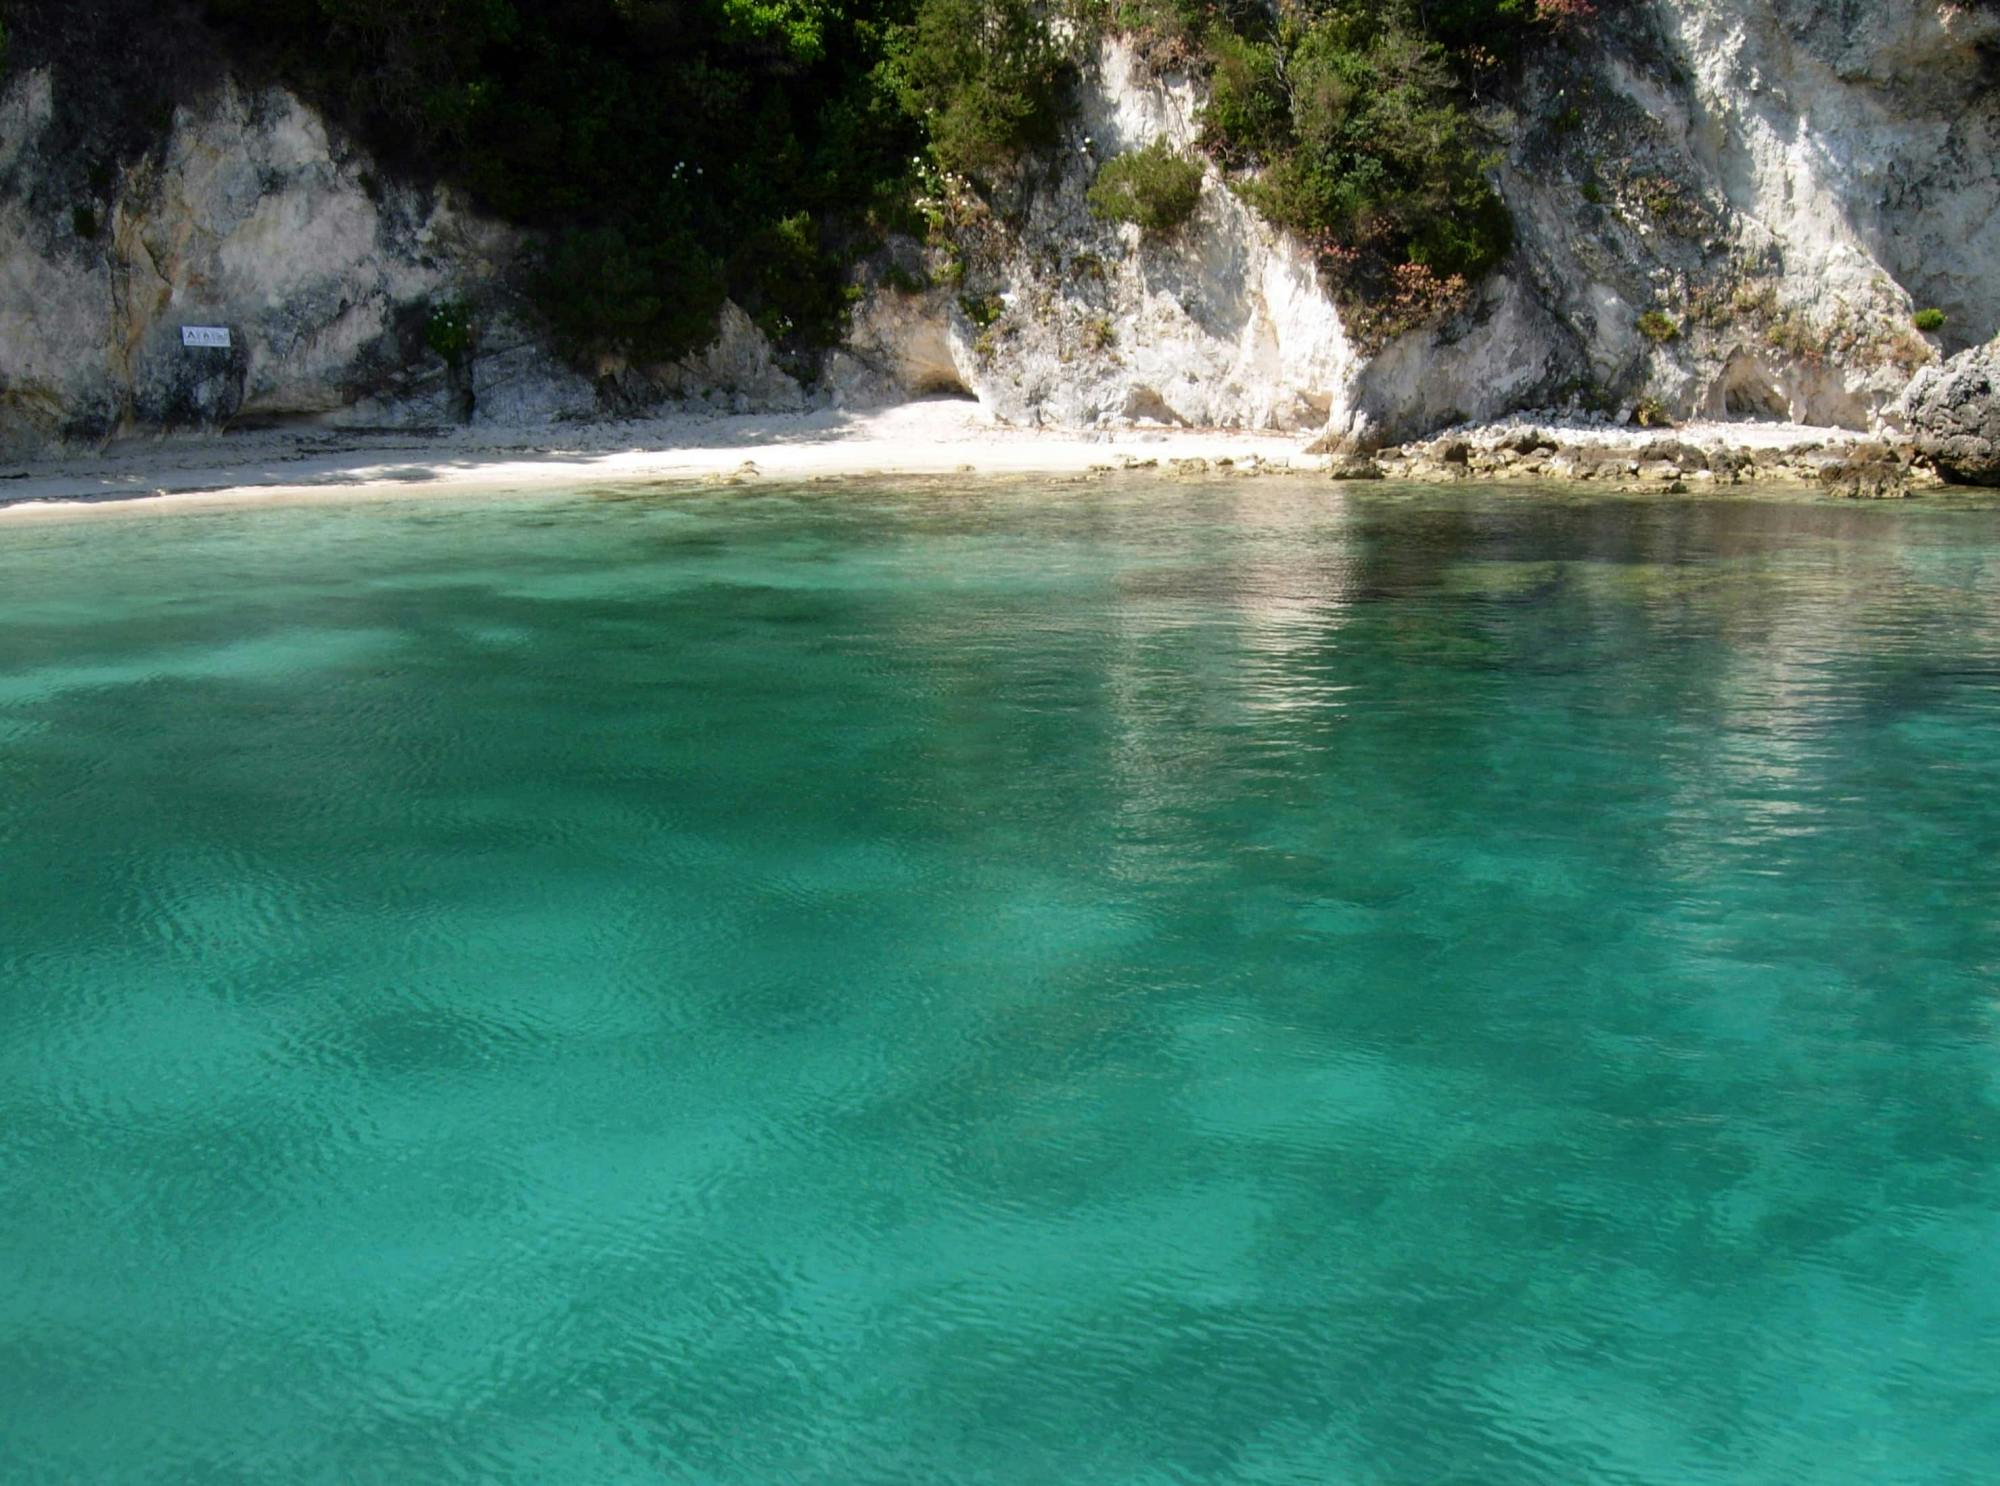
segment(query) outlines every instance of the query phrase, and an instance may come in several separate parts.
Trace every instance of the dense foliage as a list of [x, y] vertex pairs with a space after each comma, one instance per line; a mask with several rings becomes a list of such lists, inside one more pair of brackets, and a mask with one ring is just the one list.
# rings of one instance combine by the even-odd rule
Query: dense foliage
[[1201, 165], [1174, 152], [1164, 139], [1112, 159], [1102, 166], [1086, 194], [1091, 212], [1106, 219], [1135, 223], [1152, 235], [1171, 233], [1189, 220], [1198, 205], [1203, 173]]
[[[458, 183], [487, 209], [541, 231], [546, 246], [532, 287], [557, 337], [578, 356], [614, 349], [644, 360], [675, 356], [710, 339], [723, 298], [735, 298], [782, 347], [827, 344], [843, 329], [850, 265], [888, 230], [910, 226], [918, 182], [945, 174], [987, 191], [1016, 160], [1061, 138], [1082, 54], [1100, 27], [1138, 35], [1154, 65], [1204, 74], [1212, 89], [1203, 145], [1261, 212], [1315, 244], [1330, 279], [1350, 302], [1378, 301], [1408, 319], [1495, 263], [1508, 249], [1509, 220], [1484, 179], [1482, 147], [1467, 104], [1470, 89], [1531, 35], [1589, 12], [1588, 0], [1280, 0], [1274, 11], [1255, 0], [187, 0], [203, 9], [237, 55], [301, 91], [360, 135], [392, 170]], [[1196, 165], [1142, 154], [1108, 169], [1092, 198], [1096, 209], [1165, 232], [1192, 207]]]
[[821, 341], [839, 330], [843, 261], [872, 219], [894, 209], [897, 183], [922, 136], [878, 78], [887, 39], [903, 21], [903, 0], [419, 0], [208, 0], [210, 14], [237, 36], [260, 46], [282, 75], [355, 127], [392, 165], [460, 182], [491, 210], [550, 233], [539, 296], [559, 333], [575, 349], [619, 348], [646, 357], [674, 355], [708, 340], [723, 296], [732, 294], [779, 340]]
[[1044, 12], [1020, 0], [922, 0], [912, 23], [891, 33], [884, 74], [906, 112], [923, 123], [935, 162], [945, 170], [979, 180], [988, 179], [1023, 152], [1056, 142], [1076, 73], [1075, 43], [1059, 39]]
[[1538, 21], [1526, 0], [1323, 0], [1281, 7], [1277, 16], [1211, 20], [1199, 31], [1213, 94], [1205, 120], [1209, 149], [1224, 163], [1246, 171], [1242, 191], [1265, 215], [1317, 245], [1329, 275], [1349, 298], [1378, 301], [1418, 314], [1497, 263], [1511, 246], [1511, 220], [1485, 178], [1485, 148], [1467, 103], [1474, 83], [1517, 51]]

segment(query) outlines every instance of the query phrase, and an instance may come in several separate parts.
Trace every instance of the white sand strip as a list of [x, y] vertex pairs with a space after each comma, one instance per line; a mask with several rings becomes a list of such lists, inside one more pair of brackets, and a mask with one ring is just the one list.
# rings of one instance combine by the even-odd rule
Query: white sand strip
[[736, 476], [763, 481], [904, 474], [1077, 472], [1134, 461], [1200, 458], [1318, 469], [1324, 461], [1304, 453], [1307, 437], [1233, 431], [1129, 430], [1100, 435], [1006, 428], [992, 424], [967, 400], [931, 400], [862, 415], [823, 413], [796, 416], [686, 417], [544, 429], [469, 429], [437, 434], [325, 430], [125, 441], [93, 454], [0, 470], [0, 518], [116, 505], [207, 504], [253, 496], [276, 499], [313, 493], [385, 494], [437, 487], [523, 490], [575, 484]]

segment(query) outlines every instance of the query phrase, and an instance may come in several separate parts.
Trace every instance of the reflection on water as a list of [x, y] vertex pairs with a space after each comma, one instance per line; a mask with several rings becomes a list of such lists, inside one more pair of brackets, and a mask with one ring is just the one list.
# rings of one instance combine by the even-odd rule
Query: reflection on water
[[0, 1451], [10, 1480], [1785, 1482], [1983, 1482], [2000, 1447], [2000, 1016], [2000, 513], [1959, 506], [1610, 499], [1261, 480], [1219, 484], [625, 492], [20, 524], [0, 531], [0, 1191]]

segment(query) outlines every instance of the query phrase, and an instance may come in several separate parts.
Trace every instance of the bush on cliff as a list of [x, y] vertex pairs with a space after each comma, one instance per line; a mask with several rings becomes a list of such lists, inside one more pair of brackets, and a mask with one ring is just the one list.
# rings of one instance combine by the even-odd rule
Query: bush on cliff
[[944, 169], [981, 181], [988, 180], [1025, 152], [1055, 143], [1077, 72], [1075, 49], [1059, 40], [1041, 9], [1025, 0], [920, 0], [913, 21], [890, 32], [883, 71], [905, 112], [923, 123], [935, 162]]
[[[1439, 37], [1470, 32], [1474, 0], [1427, 13], [1406, 7], [1348, 3], [1288, 12], [1262, 33], [1210, 33], [1213, 94], [1204, 121], [1207, 141], [1219, 159], [1246, 170], [1240, 190], [1267, 218], [1314, 243], [1335, 286], [1361, 297], [1386, 292], [1391, 269], [1414, 263], [1439, 278], [1474, 278], [1497, 264], [1511, 245], [1511, 222], [1485, 177], [1485, 148], [1466, 104], [1463, 77], [1468, 62], [1419, 26], [1425, 20]], [[1484, 6], [1502, 36], [1504, 4]]]
[[1309, 242], [1328, 281], [1371, 339], [1382, 339], [1461, 302], [1470, 284], [1501, 261], [1512, 244], [1512, 221], [1487, 179], [1488, 147], [1471, 109], [1475, 89], [1537, 37], [1573, 30], [1595, 14], [1589, 0], [1306, 0], [1269, 8], [1236, 0], [1109, 0], [1106, 23], [1134, 37], [1151, 64], [1202, 71], [1210, 88], [1203, 119], [1203, 146], [1263, 216]]
[[1177, 230], [1192, 216], [1198, 205], [1203, 174], [1201, 165], [1178, 154], [1163, 140], [1114, 158], [1101, 167], [1087, 194], [1088, 207], [1099, 217], [1138, 224], [1147, 234], [1164, 235]]

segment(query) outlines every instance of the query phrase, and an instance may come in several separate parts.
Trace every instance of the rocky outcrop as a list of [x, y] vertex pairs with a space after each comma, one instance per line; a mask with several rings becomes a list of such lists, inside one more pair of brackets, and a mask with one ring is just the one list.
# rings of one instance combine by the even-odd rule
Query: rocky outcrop
[[[1368, 462], [1376, 476], [1425, 482], [1459, 480], [1593, 482], [1623, 489], [1675, 491], [1761, 483], [1814, 486], [1836, 497], [1895, 500], [1937, 482], [1916, 463], [1914, 449], [1905, 441], [1872, 439], [1862, 436], [1746, 439], [1709, 428], [1661, 431], [1646, 439], [1606, 424], [1583, 426], [1505, 420], [1499, 424], [1456, 430], [1380, 450]], [[1353, 471], [1336, 462], [1331, 471], [1335, 478], [1354, 478]]]
[[[720, 411], [796, 411], [807, 397], [742, 311], [727, 305], [714, 345], [682, 364], [636, 368], [610, 360], [583, 377], [551, 352], [516, 289], [528, 245], [522, 235], [469, 209], [449, 192], [384, 181], [369, 158], [330, 135], [321, 118], [281, 88], [250, 92], [228, 81], [176, 112], [163, 143], [69, 213], [49, 212], [35, 187], [55, 172], [44, 162], [45, 136], [55, 133], [51, 73], [33, 71], [0, 93], [0, 452], [16, 454], [95, 443], [125, 433], [282, 424], [412, 427], [456, 422], [531, 423], [620, 412], [681, 395]], [[428, 334], [433, 317], [446, 308], [466, 316], [470, 343], [447, 357]], [[184, 345], [188, 324], [228, 331], [228, 348]]]
[[2000, 485], [2000, 341], [2000, 336], [1985, 346], [1963, 351], [1942, 366], [1920, 370], [1907, 389], [1901, 410], [1918, 451], [1935, 464], [1946, 477], [1958, 482], [1991, 486]]
[[1519, 249], [1508, 271], [1534, 302], [1548, 393], [1571, 389], [1603, 407], [1651, 405], [1674, 417], [1757, 417], [1868, 429], [1879, 422], [1913, 372], [1938, 353], [1913, 324], [1917, 308], [1942, 308], [1948, 335], [1983, 338], [2000, 325], [2000, 112], [1990, 78], [2000, 12], [1970, 6], [1788, 0], [1748, 7], [1729, 0], [1656, 0], [1601, 23], [1589, 44], [1545, 50], [1498, 122], [1509, 143], [1499, 180], [1519, 227]]
[[2000, 10], [1851, 1], [1833, 13], [1810, 0], [1746, 7], [1721, 0], [1659, 0], [1630, 7], [1575, 44], [1548, 48], [1486, 120], [1505, 145], [1496, 178], [1517, 222], [1517, 252], [1457, 313], [1363, 355], [1297, 245], [1260, 223], [1211, 168], [1195, 221], [1167, 240], [1092, 219], [1083, 194], [1102, 159], [1161, 139], [1186, 150], [1197, 136], [1201, 89], [1185, 75], [1152, 76], [1131, 44], [1108, 39], [1084, 82], [1081, 116], [1059, 157], [1002, 193], [996, 217], [976, 201], [942, 212], [948, 251], [927, 261], [908, 243], [894, 285], [869, 299], [835, 383], [850, 401], [938, 388], [967, 391], [1008, 422], [1087, 426], [1135, 422], [1329, 430], [1328, 447], [1371, 444], [1533, 405], [1657, 418], [1750, 418], [1879, 429], [1914, 371], [1938, 359], [1938, 340], [1915, 329], [1918, 308], [1943, 309], [1947, 338], [2000, 329], [2000, 102], [1990, 83]]
[[2000, 19], [1995, 7], [1788, 0], [1748, 7], [1729, 0], [1653, 0], [1602, 20], [1589, 38], [1542, 51], [1490, 124], [1507, 143], [1497, 180], [1517, 223], [1517, 253], [1466, 313], [1398, 342], [1356, 374], [1347, 428], [1373, 427], [1386, 436], [1539, 403], [1659, 417], [1758, 418], [1867, 429], [1881, 426], [1913, 372], [1936, 359], [1938, 342], [1915, 329], [1918, 308], [1943, 310], [1946, 338], [1982, 338], [2000, 327], [2000, 95], [1992, 87]]

